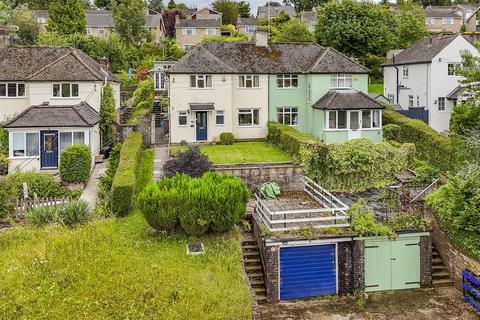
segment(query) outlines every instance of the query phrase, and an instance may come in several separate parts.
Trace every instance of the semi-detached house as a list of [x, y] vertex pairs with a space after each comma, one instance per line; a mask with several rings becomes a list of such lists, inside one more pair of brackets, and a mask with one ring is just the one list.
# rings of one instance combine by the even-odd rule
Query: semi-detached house
[[222, 132], [232, 132], [236, 139], [258, 139], [266, 137], [268, 120], [277, 121], [318, 137], [326, 143], [343, 142], [356, 138], [368, 138], [376, 142], [382, 141], [381, 114], [383, 106], [367, 95], [369, 70], [333, 49], [323, 47], [313, 43], [268, 43], [265, 34], [258, 32], [255, 42], [209, 42], [201, 43], [168, 70], [170, 81], [170, 107], [171, 143], [192, 142], [209, 142], [218, 141]]
[[6, 121], [5, 127], [9, 133], [9, 171], [18, 170], [54, 170], [58, 168], [60, 152], [66, 147], [72, 144], [84, 144], [90, 147], [93, 157], [100, 152], [101, 143], [99, 129], [100, 118], [99, 113], [101, 97], [104, 85], [109, 81], [112, 86], [116, 107], [119, 108], [120, 96], [120, 82], [108, 69], [107, 61], [99, 63], [78, 49], [63, 47], [21, 47], [9, 46], [0, 49], [0, 121]]

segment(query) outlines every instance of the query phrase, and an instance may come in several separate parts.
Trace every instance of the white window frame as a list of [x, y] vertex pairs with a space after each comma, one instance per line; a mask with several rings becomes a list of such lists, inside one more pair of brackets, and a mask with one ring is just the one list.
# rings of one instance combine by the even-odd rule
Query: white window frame
[[[276, 77], [276, 85], [278, 89], [297, 89], [299, 86], [299, 78], [297, 74], [278, 74]], [[295, 81], [296, 85], [293, 85]]]
[[[445, 112], [447, 111], [446, 106], [446, 98], [444, 97], [438, 97], [437, 100], [437, 108], [438, 112]], [[441, 102], [442, 100], [442, 103]], [[441, 106], [442, 105], [442, 108]]]
[[458, 77], [460, 76], [455, 73], [455, 69], [461, 67], [461, 63], [455, 62], [451, 62], [447, 63], [447, 75], [450, 77]]
[[[260, 125], [260, 108], [239, 108], [238, 111], [237, 122], [237, 126], [240, 127], [259, 127]], [[250, 114], [252, 119], [251, 124], [240, 124], [240, 115], [247, 115]], [[257, 113], [257, 115], [258, 123], [255, 123], [255, 113]]]
[[[285, 125], [291, 126], [294, 127], [299, 126], [299, 108], [297, 107], [277, 107], [277, 121]], [[289, 115], [290, 117], [290, 123], [285, 123], [285, 115]], [[293, 119], [295, 114], [296, 116], [296, 123], [294, 123]], [[279, 116], [282, 115], [282, 121], [279, 121]]]
[[454, 18], [450, 17], [444, 17], [442, 20], [442, 24], [445, 25], [453, 25], [454, 23]]
[[[382, 113], [380, 109], [372, 109], [368, 110], [364, 109], [363, 110], [359, 110], [361, 111], [360, 115], [362, 122], [360, 126], [361, 130], [366, 130], [364, 131], [373, 130], [377, 130], [381, 129], [382, 125], [381, 126], [382, 120]], [[365, 124], [363, 120], [363, 112], [369, 112], [370, 114], [370, 122], [368, 125], [368, 127], [364, 127]], [[378, 119], [379, 121], [377, 126], [374, 126], [374, 121], [376, 112], [377, 114], [378, 112]]]
[[[64, 149], [75, 144], [81, 144], [89, 146], [88, 135], [89, 134], [85, 131], [81, 130], [68, 130], [64, 131], [59, 131], [58, 134], [58, 144], [57, 142], [58, 152], [59, 156]], [[69, 141], [66, 146], [62, 148], [61, 143], [61, 135], [64, 134], [69, 134]], [[83, 143], [74, 143], [74, 137], [75, 133], [82, 133], [83, 135]]]
[[205, 34], [209, 36], [213, 36], [216, 35], [216, 29], [214, 28], [206, 28], [205, 33]]
[[[178, 115], [177, 120], [178, 121], [177, 126], [180, 127], [187, 127], [188, 125], [188, 116], [187, 111], [178, 111]], [[185, 118], [185, 124], [181, 124], [180, 118], [183, 117]]]
[[106, 35], [106, 28], [100, 27], [98, 29], [98, 34], [101, 35]]
[[245, 33], [255, 33], [256, 29], [257, 29], [256, 26], [245, 26]]
[[165, 72], [161, 71], [158, 71], [154, 72], [154, 86], [155, 90], [166, 90], [166, 76]]
[[403, 66], [402, 69], [402, 75], [404, 79], [408, 78], [409, 76], [409, 67], [407, 66]]
[[[348, 110], [328, 110], [328, 111], [325, 112], [325, 123], [324, 130], [327, 131], [348, 131], [349, 129], [349, 114]], [[341, 112], [345, 112], [346, 117], [345, 128], [338, 128], [338, 118], [339, 120], [338, 113], [339, 111]], [[330, 113], [335, 114], [335, 126], [334, 128], [330, 128]]]
[[[212, 89], [213, 87], [213, 75], [207, 74], [202, 74], [198, 75], [190, 75], [189, 82], [189, 87], [192, 89], [202, 89], [200, 90], [208, 89]], [[195, 77], [194, 83], [195, 81], [195, 86], [192, 86], [192, 77]], [[202, 81], [204, 82], [204, 86], [202, 87], [199, 86], [199, 82]], [[208, 83], [210, 83], [210, 86], [208, 86]], [[210, 82], [207, 80], [210, 79]]]
[[[259, 88], [260, 86], [260, 80], [259, 75], [239, 75], [238, 78], [238, 88], [242, 89], [246, 89]], [[251, 85], [252, 86], [247, 86], [248, 81], [250, 81]]]
[[[9, 135], [9, 158], [12, 159], [39, 158], [40, 154], [40, 132], [38, 131], [26, 131], [24, 132], [10, 132]], [[38, 139], [38, 154], [34, 155], [27, 155], [26, 136], [28, 134], [33, 134], [37, 135]], [[18, 134], [23, 135], [23, 147], [24, 155], [22, 156], [15, 156], [13, 152], [14, 152], [14, 143], [13, 138], [14, 134]]]
[[[0, 98], [7, 98], [11, 99], [20, 98], [25, 98], [26, 96], [26, 84], [22, 82], [0, 82], [0, 85], [5, 86], [5, 95], [0, 95]], [[9, 85], [11, 85], [14, 84], [15, 86], [15, 96], [9, 96]], [[19, 86], [23, 86], [23, 95], [19, 95]]]
[[414, 95], [408, 95], [408, 105], [409, 107], [413, 107], [414, 105]]
[[[80, 87], [78, 83], [64, 82], [56, 82], [52, 84], [52, 99], [79, 99], [80, 97]], [[63, 96], [63, 94], [62, 90], [63, 85], [69, 85], [70, 89], [70, 95], [68, 96]], [[54, 89], [53, 89], [55, 85], [59, 85], [59, 96], [55, 96], [54, 93]], [[73, 85], [76, 85], [77, 87], [77, 95], [75, 96], [72, 95], [73, 89], [72, 91]]]
[[[352, 74], [331, 74], [331, 88], [352, 88], [353, 84], [353, 81]], [[340, 84], [343, 82], [343, 85]]]
[[[225, 124], [225, 110], [216, 110], [215, 113], [215, 125], [218, 126], [224, 126]], [[222, 117], [222, 123], [218, 123], [220, 122], [218, 121], [219, 117]]]
[[196, 35], [196, 28], [190, 27], [186, 27], [182, 28], [182, 31], [183, 35], [192, 36]]

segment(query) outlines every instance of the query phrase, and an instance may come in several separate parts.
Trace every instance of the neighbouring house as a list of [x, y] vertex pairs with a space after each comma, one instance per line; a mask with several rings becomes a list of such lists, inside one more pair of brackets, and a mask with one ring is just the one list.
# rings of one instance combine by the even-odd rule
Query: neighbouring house
[[302, 11], [300, 14], [300, 20], [306, 23], [307, 26], [310, 31], [313, 32], [315, 31], [315, 27], [317, 22], [317, 16], [316, 12], [312, 11]]
[[5, 126], [9, 133], [9, 170], [49, 170], [58, 168], [60, 151], [72, 144], [86, 144], [92, 149], [92, 156], [99, 154], [101, 145], [99, 127], [100, 118], [99, 113], [102, 90], [107, 81], [112, 85], [116, 107], [120, 108], [120, 82], [108, 69], [108, 63], [105, 58], [99, 63], [78, 49], [66, 47], [19, 47], [9, 46], [0, 49], [0, 119], [7, 122]]
[[259, 22], [257, 18], [238, 18], [237, 23], [237, 29], [239, 33], [253, 38], [258, 27]]
[[148, 71], [152, 77], [154, 81], [154, 87], [156, 96], [165, 96], [168, 90], [167, 83], [168, 78], [166, 72], [168, 70], [179, 60], [172, 57], [167, 57], [161, 61], [154, 62], [154, 67]]
[[448, 132], [450, 116], [459, 98], [459, 88], [461, 77], [457, 75], [455, 70], [461, 64], [463, 51], [467, 50], [477, 57], [479, 53], [468, 36], [460, 35], [439, 35], [441, 36], [428, 37], [420, 40], [410, 47], [395, 55], [382, 65], [384, 78], [384, 95], [394, 104], [398, 104], [405, 110], [415, 111], [416, 108], [425, 108], [428, 112], [428, 123], [431, 127], [440, 132]]
[[221, 13], [209, 8], [202, 8], [190, 14], [185, 20], [176, 15], [175, 32], [176, 43], [185, 50], [189, 50], [202, 41], [207, 36], [221, 36], [222, 17]]
[[256, 32], [255, 42], [205, 42], [200, 44], [167, 71], [170, 78], [170, 114], [171, 132], [170, 137], [172, 143], [190, 142], [212, 142], [218, 140], [221, 132], [232, 132], [236, 139], [258, 139], [266, 137], [268, 120], [277, 121], [318, 137], [326, 143], [344, 142], [354, 138], [368, 138], [376, 142], [382, 141], [381, 113], [382, 105], [367, 95], [369, 70], [332, 48], [326, 48], [314, 43], [268, 43], [266, 33]]
[[292, 17], [296, 16], [295, 8], [291, 6], [275, 6], [269, 5], [271, 6], [265, 5], [267, 6], [259, 6], [257, 9], [257, 18], [261, 19], [266, 18], [268, 18], [266, 19], [278, 17], [279, 13], [283, 11]]
[[[477, 32], [477, 12], [480, 7], [479, 5], [460, 4], [453, 6], [427, 6], [424, 10], [426, 17], [426, 25], [429, 31], [434, 32], [449, 32], [456, 33], [464, 31], [471, 32]], [[464, 30], [462, 30], [462, 25], [464, 25]]]
[[[112, 12], [107, 10], [87, 10], [85, 11], [87, 25], [85, 34], [94, 36], [103, 37], [107, 36], [114, 28], [114, 21]], [[162, 15], [150, 10], [145, 12], [145, 28], [151, 32], [154, 40], [158, 42], [165, 37], [165, 29], [162, 17]], [[31, 10], [42, 30], [45, 30], [48, 23], [48, 10]]]

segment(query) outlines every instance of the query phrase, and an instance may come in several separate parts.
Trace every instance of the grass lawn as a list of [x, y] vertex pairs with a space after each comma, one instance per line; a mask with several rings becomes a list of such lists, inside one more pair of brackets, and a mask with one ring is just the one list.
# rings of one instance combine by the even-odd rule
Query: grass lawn
[[382, 94], [384, 93], [384, 89], [383, 84], [369, 84], [368, 89], [368, 93], [373, 93]]
[[[37, 229], [29, 226], [17, 226], [0, 234], [0, 319], [251, 319], [251, 299], [243, 277], [238, 229], [222, 235], [207, 235], [200, 238], [206, 249], [206, 255], [187, 256], [185, 246], [187, 239], [181, 235], [169, 237], [152, 233], [141, 214], [136, 211], [123, 219], [112, 218], [94, 221], [71, 229], [57, 224]], [[143, 153], [143, 166], [140, 171], [139, 182], [143, 185], [150, 181], [152, 176], [150, 167], [154, 154], [148, 150]]]
[[[204, 145], [200, 147], [202, 153], [206, 154], [214, 164], [243, 163], [266, 162], [276, 162], [289, 161], [291, 160], [289, 156], [277, 147], [267, 142], [238, 142], [231, 145]], [[184, 147], [175, 146], [171, 148], [171, 154], [174, 154], [180, 150], [185, 150], [188, 148]]]

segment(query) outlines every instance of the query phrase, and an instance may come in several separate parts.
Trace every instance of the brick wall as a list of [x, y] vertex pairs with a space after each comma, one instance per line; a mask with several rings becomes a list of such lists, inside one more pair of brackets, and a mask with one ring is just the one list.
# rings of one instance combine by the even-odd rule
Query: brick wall
[[423, 288], [432, 286], [432, 253], [431, 255], [432, 249], [432, 241], [430, 236], [421, 236], [420, 239], [420, 286]]
[[293, 162], [284, 162], [280, 163], [263, 163], [241, 164], [215, 165], [215, 170], [221, 173], [227, 173], [232, 174], [242, 180], [250, 190], [253, 190], [262, 183], [272, 181], [278, 183], [283, 191], [299, 191], [303, 190], [303, 167], [292, 163]]
[[435, 217], [430, 210], [427, 210], [427, 215], [432, 222], [432, 242], [439, 253], [443, 261], [450, 272], [450, 276], [454, 283], [454, 285], [458, 290], [462, 290], [461, 286], [462, 284], [462, 276], [461, 274], [464, 269], [469, 269], [476, 273], [480, 273], [480, 262], [473, 259], [462, 253], [449, 242], [444, 232], [438, 227], [438, 223]]
[[353, 282], [353, 268], [353, 260], [354, 258], [352, 254], [353, 250], [353, 242], [340, 242], [337, 249], [338, 257], [338, 294], [346, 294], [352, 291], [353, 285], [352, 280]]
[[365, 286], [364, 271], [364, 264], [365, 244], [363, 240], [355, 240], [353, 241], [353, 245], [352, 276], [352, 290], [357, 291], [363, 291]]

